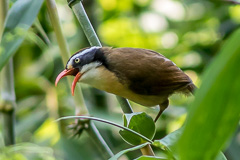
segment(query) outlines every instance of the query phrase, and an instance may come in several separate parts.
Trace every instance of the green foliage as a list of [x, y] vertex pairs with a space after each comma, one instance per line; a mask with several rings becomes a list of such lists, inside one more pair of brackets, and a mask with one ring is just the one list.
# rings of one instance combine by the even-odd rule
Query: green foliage
[[21, 143], [23, 144], [17, 144], [13, 146], [5, 147], [4, 149], [0, 149], [0, 159], [3, 160], [26, 160], [30, 159], [35, 160], [54, 160], [53, 150], [51, 148], [47, 147], [42, 147], [35, 144], [25, 143]]
[[[59, 143], [63, 151], [64, 156], [66, 159], [73, 160], [86, 159], [87, 156], [87, 159], [94, 159], [96, 158], [95, 154], [88, 151], [90, 148], [90, 150], [92, 149], [88, 146], [86, 147], [82, 147], [78, 142], [76, 139], [69, 139], [65, 137], [61, 137], [60, 142], [61, 143]], [[87, 143], [86, 141], [85, 143]]]
[[240, 76], [238, 67], [240, 60], [240, 47], [239, 43], [240, 37], [240, 30], [238, 30], [228, 39], [213, 63], [208, 68], [204, 75], [201, 88], [197, 91], [195, 100], [191, 106], [187, 119], [185, 129], [179, 143], [179, 151], [181, 159], [186, 159], [205, 160], [214, 159], [219, 151], [219, 150], [223, 148], [230, 136], [235, 130], [239, 122], [240, 106], [239, 90], [240, 88]]
[[[138, 149], [145, 145], [144, 141], [128, 132], [122, 131], [125, 139], [129, 143], [138, 145], [130, 148], [128, 144], [124, 142], [115, 127], [107, 125], [97, 124], [98, 128], [109, 146], [116, 154], [113, 158], [119, 157], [124, 154], [126, 159], [162, 159], [205, 159], [226, 160], [225, 153], [229, 160], [239, 160], [240, 153], [238, 148], [240, 144], [238, 140], [239, 130], [236, 131], [235, 137], [230, 143], [235, 145], [225, 150], [228, 146], [227, 141], [238, 125], [239, 115], [239, 64], [239, 30], [228, 40], [229, 35], [240, 26], [240, 5], [227, 5], [222, 1], [217, 1], [143, 0], [90, 0], [82, 2], [104, 46], [123, 47], [133, 47], [146, 48], [158, 51], [172, 60], [191, 77], [196, 85], [200, 88], [196, 95], [195, 100], [190, 107], [185, 128], [172, 132], [182, 126], [185, 119], [186, 109], [192, 99], [174, 95], [170, 99], [170, 105], [156, 124], [156, 129], [148, 115], [154, 116], [158, 111], [132, 103], [134, 111], [149, 113], [134, 121], [135, 124], [129, 125], [132, 116], [125, 116], [124, 124], [152, 140], [155, 133], [155, 139], [153, 145], [155, 157], [142, 156]], [[9, 58], [14, 55], [15, 85], [17, 101], [16, 118], [16, 138], [18, 145], [11, 147], [3, 147], [1, 137], [4, 129], [0, 124], [0, 159], [58, 159], [94, 159], [99, 160], [104, 159], [98, 148], [84, 131], [79, 139], [68, 139], [59, 135], [71, 135], [65, 127], [71, 122], [63, 121], [56, 123], [51, 122], [60, 117], [74, 115], [74, 103], [64, 83], [59, 84], [58, 88], [54, 88], [54, 81], [58, 73], [63, 69], [56, 40], [45, 3], [41, 9], [42, 0], [10, 0], [11, 9], [8, 16], [0, 49], [0, 69], [4, 66]], [[102, 93], [83, 85], [83, 93], [91, 116], [106, 118], [111, 122], [116, 121], [117, 125], [121, 123], [122, 112], [114, 97]], [[89, 45], [71, 10], [67, 7], [66, 0], [57, 0], [57, 6], [65, 37], [72, 53]], [[28, 32], [28, 30], [38, 13], [41, 30], [33, 25]], [[51, 41], [51, 47], [47, 48], [42, 42], [46, 42], [45, 37]], [[202, 81], [202, 72], [207, 71]], [[25, 26], [19, 23], [25, 21]], [[213, 60], [213, 65], [207, 65]], [[220, 47], [222, 51], [217, 54]], [[26, 145], [22, 142], [30, 142]], [[226, 44], [222, 47], [224, 40]], [[143, 122], [143, 119], [150, 122]]]
[[[155, 124], [153, 120], [150, 116], [143, 112], [137, 112], [129, 114], [124, 114], [124, 126], [129, 128], [135, 131], [152, 140], [155, 134]], [[132, 133], [129, 132], [125, 130], [124, 130], [119, 131], [119, 132], [122, 138], [128, 143], [132, 145], [138, 145], [146, 142], [146, 141]]]
[[179, 139], [180, 135], [182, 134], [183, 128], [182, 128], [178, 129], [178, 130], [171, 133], [167, 135], [163, 138], [159, 140], [155, 140], [153, 144], [155, 146], [163, 150], [167, 154], [168, 158], [175, 159], [178, 157], [176, 148], [176, 144]]
[[0, 46], [0, 71], [10, 58], [17, 50], [23, 41], [26, 35], [28, 30], [31, 26], [35, 19], [41, 7], [43, 0], [22, 0], [16, 2], [9, 11], [5, 24], [5, 26]]
[[[179, 155], [177, 147], [177, 144], [184, 130], [183, 126], [182, 128], [179, 129], [167, 135], [163, 138], [158, 140], [154, 140], [154, 141], [153, 145], [159, 148], [164, 151], [164, 152], [168, 158], [169, 159], [174, 159], [172, 160], [179, 159]], [[218, 153], [216, 160], [226, 160], [226, 159], [223, 153], [219, 152], [221, 153]]]
[[134, 160], [169, 160], [169, 159], [157, 157], [155, 156], [142, 156], [140, 157]]
[[139, 145], [138, 145], [131, 148], [126, 149], [121, 151], [109, 159], [110, 160], [115, 160], [121, 157], [122, 155], [127, 153], [128, 152], [140, 149], [144, 147], [150, 143], [144, 143]]

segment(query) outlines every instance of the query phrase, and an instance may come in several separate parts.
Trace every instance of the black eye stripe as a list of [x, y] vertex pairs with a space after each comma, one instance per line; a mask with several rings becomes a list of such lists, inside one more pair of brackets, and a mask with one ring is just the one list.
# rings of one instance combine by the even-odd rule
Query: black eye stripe
[[91, 47], [87, 47], [82, 49], [81, 49], [73, 54], [68, 60], [66, 64], [66, 67], [64, 68], [67, 68], [67, 65], [72, 58], [74, 56], [87, 49]]
[[90, 47], [82, 49], [74, 54], [70, 57], [67, 63], [66, 68], [67, 70], [67, 66], [72, 66], [74, 68], [82, 67], [82, 66], [92, 62], [96, 60], [95, 57], [96, 52], [102, 47], [92, 46], [94, 47]]

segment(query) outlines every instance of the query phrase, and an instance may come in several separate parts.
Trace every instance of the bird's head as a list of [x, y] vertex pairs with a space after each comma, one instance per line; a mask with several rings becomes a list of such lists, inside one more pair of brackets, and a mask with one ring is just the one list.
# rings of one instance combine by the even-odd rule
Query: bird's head
[[100, 65], [101, 65], [101, 62], [99, 62], [96, 54], [100, 47], [89, 47], [91, 48], [86, 48], [81, 50], [77, 52], [69, 58], [68, 63], [67, 61], [66, 67], [57, 77], [55, 83], [56, 86], [60, 80], [61, 79], [66, 76], [70, 75], [75, 77], [71, 87], [72, 95], [74, 95], [74, 91], [76, 84], [80, 79], [82, 75], [91, 69], [95, 68]]

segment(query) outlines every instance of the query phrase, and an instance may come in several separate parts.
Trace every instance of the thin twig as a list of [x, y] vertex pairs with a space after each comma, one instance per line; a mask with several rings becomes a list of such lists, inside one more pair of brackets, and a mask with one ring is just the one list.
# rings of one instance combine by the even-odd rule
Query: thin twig
[[84, 119], [93, 120], [101, 122], [112, 125], [119, 128], [126, 130], [134, 134], [147, 141], [147, 142], [154, 143], [151, 140], [137, 132], [126, 127], [118, 124], [111, 121], [105, 120], [100, 118], [85, 116], [68, 116], [66, 117], [62, 117], [56, 120], [57, 121], [69, 119]]

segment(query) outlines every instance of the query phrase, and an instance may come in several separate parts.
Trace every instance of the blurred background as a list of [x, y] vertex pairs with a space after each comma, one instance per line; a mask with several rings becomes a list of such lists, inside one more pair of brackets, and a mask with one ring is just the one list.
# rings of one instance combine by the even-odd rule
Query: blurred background
[[[206, 67], [216, 55], [225, 39], [240, 25], [240, 6], [221, 1], [164, 0], [84, 0], [83, 4], [103, 46], [146, 48], [157, 51], [170, 59], [190, 76], [196, 85], [200, 86], [202, 73]], [[74, 121], [64, 121], [59, 125], [53, 121], [59, 117], [75, 115], [74, 103], [66, 80], [62, 80], [57, 87], [53, 86], [55, 79], [64, 67], [61, 59], [59, 50], [47, 10], [45, 2], [36, 21], [30, 29], [26, 38], [14, 57], [14, 64], [15, 88], [17, 101], [16, 116], [16, 139], [19, 146], [15, 148], [7, 147], [1, 149], [0, 159], [44, 159], [48, 160], [68, 158], [80, 154], [79, 159], [101, 159], [100, 154], [91, 138], [84, 132], [79, 139], [65, 140], [60, 138], [60, 131], [70, 136], [67, 126]], [[114, 95], [108, 94], [81, 84], [85, 101], [91, 116], [107, 119], [122, 124], [122, 111]], [[156, 125], [157, 131], [155, 139], [159, 139], [182, 126], [185, 119], [188, 105], [194, 98], [181, 95], [173, 95], [170, 99], [170, 105]], [[58, 11], [65, 37], [72, 54], [82, 48], [90, 46], [77, 20], [72, 11], [68, 6], [65, 0], [56, 0]], [[118, 133], [119, 129], [104, 124], [96, 123], [102, 135], [114, 153], [118, 152], [129, 147], [121, 138]], [[225, 152], [229, 160], [234, 160], [240, 158], [239, 151], [240, 135], [238, 130]], [[152, 116], [156, 116], [158, 108], [147, 108], [131, 102], [134, 112], [145, 112]], [[121, 159], [132, 159], [140, 156], [140, 151], [135, 151], [128, 154]], [[2, 126], [0, 123], [0, 147], [3, 146]], [[13, 150], [18, 152], [11, 154]]]

